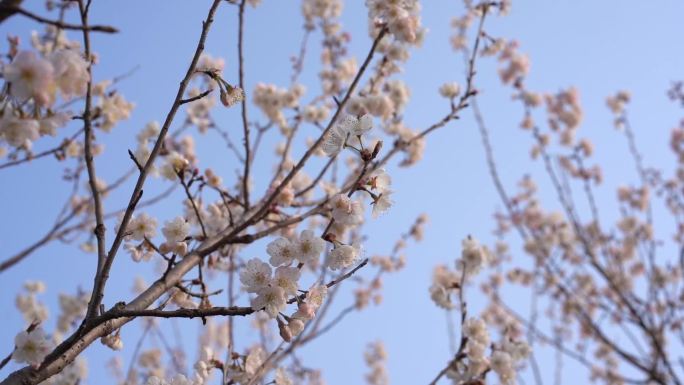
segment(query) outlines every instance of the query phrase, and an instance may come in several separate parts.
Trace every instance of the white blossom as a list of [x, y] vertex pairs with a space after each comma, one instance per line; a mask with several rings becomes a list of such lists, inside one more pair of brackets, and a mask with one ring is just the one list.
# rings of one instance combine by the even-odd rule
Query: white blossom
[[52, 345], [50, 341], [41, 327], [37, 327], [30, 332], [26, 331], [23, 331], [17, 334], [14, 341], [16, 348], [12, 354], [12, 358], [19, 363], [27, 363], [33, 365], [37, 365], [41, 363], [44, 358], [51, 349]]
[[251, 300], [251, 307], [256, 311], [263, 309], [271, 318], [275, 318], [286, 306], [286, 300], [285, 291], [279, 286], [268, 286], [260, 289], [257, 293], [257, 297]]
[[21, 119], [12, 115], [8, 108], [0, 121], [0, 138], [2, 138], [10, 145], [17, 148], [22, 147], [29, 150], [31, 149], [33, 141], [39, 138], [39, 131], [40, 125], [38, 121], [33, 119]]
[[68, 49], [61, 49], [52, 53], [49, 57], [54, 69], [54, 75], [55, 81], [64, 98], [68, 99], [74, 96], [80, 96], [85, 94], [87, 89], [87, 85], [90, 79], [90, 75], [88, 71], [88, 64], [79, 53]]
[[333, 219], [338, 223], [344, 225], [355, 225], [360, 224], [363, 220], [363, 207], [359, 201], [355, 201], [344, 194], [338, 194], [331, 199], [332, 213]]
[[127, 230], [130, 232], [130, 236], [133, 240], [140, 241], [146, 238], [151, 239], [156, 236], [157, 220], [145, 213], [141, 213], [129, 222]]
[[455, 82], [450, 82], [452, 83], [446, 83], [442, 85], [439, 89], [441, 96], [451, 99], [457, 97], [460, 92], [460, 86], [459, 84]]
[[167, 221], [162, 229], [162, 232], [168, 243], [183, 242], [188, 235], [190, 231], [190, 224], [187, 223], [183, 217], [179, 216], [170, 221]]
[[430, 286], [429, 291], [431, 299], [440, 307], [446, 309], [454, 309], [455, 305], [450, 298], [450, 290], [441, 285], [435, 284]]
[[294, 242], [297, 253], [296, 257], [300, 262], [305, 263], [318, 259], [320, 255], [325, 249], [325, 241], [318, 236], [311, 230], [303, 230], [301, 233], [299, 238]]
[[359, 136], [363, 135], [371, 129], [373, 125], [372, 116], [368, 114], [363, 114], [360, 118], [353, 115], [347, 115], [338, 125], [341, 129], [342, 132], [349, 133], [350, 135]]
[[510, 355], [504, 351], [496, 350], [492, 355], [490, 359], [490, 366], [493, 371], [497, 373], [502, 383], [507, 385], [509, 384], [513, 384], [515, 380], [515, 371], [513, 366], [513, 362]]
[[394, 202], [391, 198], [393, 192], [390, 190], [386, 190], [378, 196], [378, 198], [373, 202], [372, 217], [376, 218], [391, 208]]
[[295, 267], [291, 267], [281, 266], [276, 269], [272, 284], [278, 286], [284, 290], [285, 294], [293, 296], [297, 294], [298, 285], [298, 281], [300, 277], [301, 273], [300, 269]]
[[460, 260], [461, 268], [462, 266], [467, 274], [476, 274], [487, 261], [487, 254], [477, 240], [470, 236], [469, 236], [462, 240], [462, 255]]
[[380, 193], [384, 193], [385, 191], [389, 191], [392, 181], [391, 177], [383, 167], [374, 171], [370, 175], [368, 179], [367, 184], [371, 190], [377, 191]]
[[11, 63], [5, 66], [3, 70], [3, 76], [7, 82], [11, 85], [10, 93], [18, 99], [24, 100], [33, 97], [37, 104], [42, 105], [46, 105], [51, 104], [53, 98], [51, 90], [54, 79], [54, 70], [50, 62], [46, 60], [34, 52], [30, 51], [21, 51], [16, 54]]
[[162, 176], [171, 181], [177, 181], [179, 177], [178, 178], [178, 173], [182, 171], [189, 166], [189, 161], [181, 154], [176, 151], [171, 151], [165, 158], [164, 164], [160, 167], [160, 172]]
[[290, 265], [294, 259], [298, 257], [298, 245], [286, 238], [281, 237], [271, 242], [267, 246], [267, 254], [271, 257], [269, 261], [273, 266]]
[[284, 368], [280, 367], [276, 370], [275, 376], [275, 380], [274, 381], [276, 385], [293, 385], [293, 382], [289, 377]]
[[324, 153], [328, 156], [333, 156], [340, 152], [345, 145], [348, 134], [349, 133], [345, 131], [339, 126], [334, 126], [329, 130], [324, 139], [322, 145], [322, 149]]
[[489, 333], [486, 327], [486, 323], [482, 319], [476, 318], [469, 318], [464, 322], [463, 327], [462, 334], [470, 339], [475, 341], [484, 345], [488, 345], [490, 340]]
[[254, 258], [249, 260], [240, 272], [240, 280], [245, 291], [255, 293], [268, 286], [271, 282], [272, 269], [270, 265], [261, 261], [259, 258]]
[[104, 132], [110, 132], [111, 130], [118, 122], [129, 118], [131, 112], [135, 105], [125, 100], [122, 95], [118, 93], [107, 94], [100, 98], [99, 108], [102, 118], [102, 122], [99, 126]]
[[353, 246], [347, 245], [341, 245], [336, 247], [329, 253], [328, 260], [328, 267], [332, 270], [344, 269], [352, 265], [356, 260], [358, 256], [359, 250]]

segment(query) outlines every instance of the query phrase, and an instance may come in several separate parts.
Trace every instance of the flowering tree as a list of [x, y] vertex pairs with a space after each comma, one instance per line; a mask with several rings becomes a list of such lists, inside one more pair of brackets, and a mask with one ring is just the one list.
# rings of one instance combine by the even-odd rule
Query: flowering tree
[[[119, 157], [121, 176], [108, 182], [96, 170], [109, 134], [129, 118], [134, 106], [117, 87], [134, 73], [99, 79], [92, 74], [98, 63], [97, 48], [90, 43], [92, 34], [117, 34], [117, 28], [89, 22], [90, 0], [49, 0], [43, 16], [24, 9], [20, 0], [1, 0], [0, 20], [25, 17], [45, 27], [24, 45], [21, 36], [9, 36], [9, 46], [0, 64], [4, 83], [0, 97], [0, 171], [40, 162], [58, 162], [72, 191], [50, 230], [33, 244], [0, 261], [0, 274], [8, 274], [52, 242], [68, 243], [93, 256], [91, 287], [60, 296], [56, 329], [44, 328], [49, 312], [39, 295], [47, 289], [42, 282], [28, 280], [15, 302], [25, 321], [0, 369], [12, 362], [24, 365], [3, 376], [3, 384], [75, 384], [86, 380], [85, 350], [97, 340], [114, 351], [125, 348], [120, 331], [135, 319], [142, 330], [127, 371], [117, 359], [109, 363], [118, 384], [321, 384], [321, 372], [310, 368], [297, 354], [300, 349], [333, 329], [349, 314], [380, 302], [383, 276], [404, 268], [408, 242], [421, 240], [428, 217], [420, 215], [382, 256], [366, 257], [364, 224], [393, 209], [391, 166], [411, 167], [420, 161], [430, 134], [473, 112], [485, 147], [490, 174], [505, 209], [496, 214], [498, 243], [487, 248], [470, 235], [464, 238], [454, 266], [437, 266], [429, 295], [437, 306], [458, 314], [452, 357], [445, 357], [443, 371], [424, 374], [426, 382], [514, 384], [523, 369], [538, 384], [544, 383], [534, 353], [552, 349], [588, 367], [592, 379], [606, 383], [680, 383], [682, 303], [680, 281], [684, 262], [677, 256], [658, 258], [650, 191], [656, 191], [677, 224], [676, 245], [681, 249], [681, 172], [670, 178], [643, 165], [626, 112], [630, 94], [622, 91], [607, 101], [626, 137], [642, 185], [618, 189], [621, 215], [614, 229], [601, 223], [593, 189], [603, 179], [599, 165], [591, 165], [592, 144], [574, 137], [583, 115], [577, 90], [572, 88], [556, 93], [536, 92], [525, 87], [530, 64], [516, 42], [487, 33], [487, 21], [509, 12], [509, 1], [465, 1], [464, 13], [453, 18], [451, 45], [463, 58], [462, 81], [445, 83], [438, 92], [445, 99], [443, 116], [425, 117], [425, 127], [415, 130], [404, 125], [404, 109], [411, 93], [401, 77], [402, 66], [425, 37], [418, 0], [367, 0], [369, 38], [359, 63], [349, 51], [350, 35], [341, 28], [341, 0], [302, 0], [304, 26], [300, 50], [293, 60], [289, 86], [259, 83], [250, 91], [245, 84], [244, 22], [246, 10], [260, 5], [258, 0], [213, 0], [199, 29], [196, 47], [163, 122], [151, 122], [135, 132], [136, 147]], [[477, 103], [479, 91], [477, 63], [495, 57], [499, 64], [499, 78], [522, 107], [521, 127], [533, 137], [532, 157], [543, 162], [562, 211], [544, 211], [531, 178], [522, 179], [520, 192], [510, 193], [500, 179], [484, 115]], [[186, 370], [187, 352], [181, 349], [141, 349], [145, 337], [159, 331], [166, 319], [200, 319], [204, 328], [198, 342], [202, 348], [190, 371]], [[225, 70], [224, 60], [204, 52], [219, 7], [237, 13], [236, 71]], [[108, 288], [113, 264], [157, 264], [152, 284], [136, 279], [134, 298], [115, 298]], [[224, 180], [231, 170], [201, 166], [195, 140], [224, 140], [227, 153], [239, 167], [233, 178]], [[370, 384], [387, 384], [385, 347], [379, 342], [371, 344], [365, 354]], [[522, 286], [533, 294], [529, 318], [511, 304], [508, 286]], [[322, 35], [320, 67], [308, 69], [304, 63], [314, 32]], [[478, 282], [488, 301], [481, 315], [468, 308], [469, 289]], [[335, 314], [333, 305], [340, 292], [352, 290], [355, 302]], [[672, 148], [683, 162], [684, 126], [672, 132]], [[299, 79], [305, 70], [318, 71], [311, 97]], [[251, 324], [259, 334], [258, 342], [239, 336], [240, 323]], [[221, 109], [234, 111], [233, 131], [222, 128]], [[254, 180], [263, 162], [272, 166], [268, 180]], [[172, 209], [155, 218], [149, 210], [166, 201]], [[681, 84], [670, 91], [672, 99], [684, 101]], [[571, 194], [575, 184], [582, 188], [587, 204]], [[507, 244], [517, 235], [523, 244], [519, 251]], [[269, 140], [277, 145], [270, 154], [262, 149]], [[615, 335], [625, 335], [632, 345], [622, 344]], [[545, 309], [543, 322], [537, 319], [539, 308]], [[66, 22], [75, 14], [80, 23]]]

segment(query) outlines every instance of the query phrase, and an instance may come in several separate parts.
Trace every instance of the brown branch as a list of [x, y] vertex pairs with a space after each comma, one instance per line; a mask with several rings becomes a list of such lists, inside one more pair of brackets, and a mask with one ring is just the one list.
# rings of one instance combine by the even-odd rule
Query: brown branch
[[16, 5], [6, 4], [6, 1], [0, 4], [0, 24], [7, 18], [16, 14], [20, 14], [40, 23], [51, 25], [61, 29], [70, 30], [78, 30], [86, 32], [119, 33], [119, 30], [111, 26], [99, 25], [77, 25], [49, 19], [43, 17], [28, 11]]
[[[243, 141], [245, 152], [244, 173], [242, 183], [242, 189], [244, 204], [247, 209], [250, 205], [249, 196], [249, 177], [252, 158], [250, 151], [250, 136], [249, 125], [247, 115], [247, 105], [246, 98], [242, 98], [241, 103], [241, 116], [243, 127]], [[238, 47], [239, 81], [239, 87], [243, 90], [245, 89], [244, 80], [244, 13], [247, 0], [242, 0], [239, 6], [238, 23]]]
[[[95, 220], [96, 220], [95, 234], [97, 243], [97, 266], [93, 284], [94, 288], [98, 286], [98, 281], [105, 263], [106, 256], [105, 243], [105, 227], [103, 217], [103, 208], [100, 193], [97, 186], [97, 180], [93, 158], [92, 147], [92, 142], [93, 138], [91, 113], [92, 95], [92, 64], [90, 40], [88, 25], [88, 10], [83, 0], [79, 0], [78, 4], [81, 20], [83, 26], [82, 30], [85, 56], [88, 63], [88, 73], [89, 77], [87, 86], [84, 111], [82, 116], [84, 123], [84, 155], [94, 207]], [[86, 318], [92, 317], [98, 312], [99, 302], [94, 295], [89, 302]]]
[[203, 98], [207, 96], [212, 92], [213, 92], [213, 89], [209, 89], [205, 91], [196, 96], [185, 99], [183, 99], [178, 103], [181, 105], [195, 101]]
[[187, 197], [191, 204], [193, 210], [197, 218], [199, 224], [201, 228], [203, 237], [206, 238], [207, 236], [206, 230], [201, 216], [199, 210], [193, 197], [189, 189], [189, 185], [186, 182], [184, 178], [184, 171], [182, 170], [177, 172], [177, 175], [184, 190]]
[[92, 303], [98, 307], [102, 300], [104, 288], [113, 262], [124, 237], [129, 222], [133, 214], [136, 205], [142, 194], [142, 188], [157, 156], [161, 149], [166, 135], [178, 109], [183, 96], [190, 80], [195, 71], [197, 63], [204, 49], [204, 45], [210, 28], [213, 22], [213, 18], [218, 6], [222, 2], [219, 0], [214, 0], [206, 18], [203, 24], [201, 35], [196, 48], [192, 60], [180, 85], [171, 108], [167, 115], [154, 146], [139, 176], [133, 191], [126, 210], [122, 219], [120, 227], [112, 244], [101, 272], [96, 279], [97, 283], [94, 288], [92, 295]]

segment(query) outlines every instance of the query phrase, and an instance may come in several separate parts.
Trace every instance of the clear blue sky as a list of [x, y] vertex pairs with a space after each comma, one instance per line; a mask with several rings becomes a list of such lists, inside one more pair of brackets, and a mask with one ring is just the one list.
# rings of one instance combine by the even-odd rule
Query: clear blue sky
[[[390, 167], [396, 186], [396, 209], [366, 226], [368, 255], [388, 253], [394, 240], [423, 211], [431, 217], [424, 242], [409, 249], [407, 269], [385, 279], [384, 304], [350, 316], [337, 330], [303, 350], [307, 366], [323, 369], [327, 384], [361, 383], [366, 369], [361, 355], [367, 343], [381, 338], [388, 349], [390, 378], [394, 384], [427, 384], [449, 359], [445, 317], [430, 301], [427, 290], [435, 264], [452, 263], [460, 251], [460, 239], [470, 233], [484, 241], [492, 241], [492, 211], [501, 207], [486, 171], [480, 140], [469, 110], [459, 121], [453, 122], [429, 138], [424, 161], [409, 170]], [[511, 16], [490, 18], [486, 29], [491, 35], [519, 39], [522, 51], [530, 55], [532, 65], [527, 84], [531, 89], [551, 92], [573, 85], [579, 88], [586, 118], [578, 135], [592, 137], [607, 180], [600, 189], [602, 209], [609, 214], [616, 184], [637, 182], [633, 169], [625, 166], [627, 151], [622, 137], [615, 132], [603, 99], [621, 88], [633, 92], [630, 115], [647, 164], [671, 167], [675, 159], [666, 149], [670, 129], [676, 125], [682, 112], [664, 96], [671, 81], [684, 78], [684, 58], [679, 37], [684, 34], [684, 3], [674, 0], [652, 2], [567, 0], [521, 1], [514, 2]], [[126, 149], [134, 147], [134, 134], [150, 120], [163, 121], [193, 51], [210, 1], [94, 1], [90, 22], [115, 25], [122, 33], [94, 36], [93, 48], [102, 58], [95, 70], [96, 80], [111, 78], [140, 65], [139, 70], [117, 88], [137, 106], [131, 118], [117, 126], [111, 135], [99, 135], [107, 147], [96, 168], [108, 182], [130, 167]], [[0, 170], [2, 213], [0, 224], [0, 260], [22, 249], [49, 228], [69, 190], [61, 180], [64, 164], [41, 160], [19, 168]], [[450, 18], [462, 12], [460, 1], [423, 1], [423, 24], [430, 28], [423, 47], [415, 50], [402, 78], [411, 86], [412, 98], [405, 114], [408, 127], [425, 128], [444, 114], [447, 107], [436, 91], [444, 81], [463, 81], [461, 58], [449, 49]], [[11, 349], [14, 336], [24, 325], [19, 314], [13, 310], [15, 294], [25, 280], [45, 280], [49, 292], [41, 297], [53, 310], [47, 327], [50, 331], [58, 314], [57, 293], [90, 288], [95, 259], [68, 246], [54, 244], [0, 276], [0, 308], [5, 313], [0, 330], [0, 352], [3, 356]], [[248, 95], [258, 81], [288, 86], [291, 56], [297, 53], [302, 32], [299, 1], [265, 0], [259, 8], [246, 10], [246, 75]], [[482, 60], [476, 80], [482, 109], [487, 117], [505, 186], [512, 189], [523, 174], [541, 175], [541, 165], [528, 161], [529, 137], [517, 128], [522, 112], [510, 100], [510, 91], [499, 85], [494, 60]], [[237, 8], [226, 4], [220, 8], [205, 51], [226, 59], [226, 79], [236, 82]], [[108, 306], [118, 299], [130, 299], [132, 280], [138, 274], [151, 280], [152, 265], [133, 264], [123, 252], [115, 263], [106, 299]], [[343, 25], [352, 34], [351, 53], [361, 60], [370, 44], [367, 34], [367, 14], [362, 1], [354, 0], [345, 5]], [[212, 165], [229, 181], [237, 164], [216, 136], [197, 138], [201, 165]], [[104, 363], [113, 354], [97, 342], [85, 352], [90, 364], [90, 383], [108, 384]], [[40, 26], [18, 16], [0, 25], [4, 51], [6, 34], [18, 34], [28, 48], [29, 33]], [[315, 48], [307, 58], [303, 82], [313, 94], [316, 90], [317, 57]], [[136, 321], [125, 328], [123, 357], [126, 366], [141, 327]], [[175, 217], [181, 196], [175, 195], [170, 202], [150, 211], [163, 220]], [[223, 127], [238, 135], [240, 124], [236, 108], [218, 115]], [[201, 324], [196, 320], [179, 322], [193, 361], [191, 341]], [[255, 164], [256, 185], [264, 185], [273, 160], [266, 157]], [[119, 208], [129, 188], [106, 200], [107, 209]], [[242, 330], [237, 337], [241, 345], [255, 336]], [[475, 289], [469, 301], [475, 311], [481, 303]], [[39, 1], [25, 1], [27, 8], [42, 12]], [[265, 256], [262, 243], [248, 253]], [[12, 363], [0, 373], [2, 377], [17, 367]], [[164, 187], [155, 181], [149, 191], [161, 191]], [[338, 300], [343, 307], [352, 299], [343, 295]], [[315, 32], [311, 42], [318, 46], [321, 35]], [[274, 140], [267, 137], [264, 148], [273, 148]], [[552, 370], [543, 371], [548, 382], [552, 381]], [[553, 201], [552, 193], [541, 196]]]

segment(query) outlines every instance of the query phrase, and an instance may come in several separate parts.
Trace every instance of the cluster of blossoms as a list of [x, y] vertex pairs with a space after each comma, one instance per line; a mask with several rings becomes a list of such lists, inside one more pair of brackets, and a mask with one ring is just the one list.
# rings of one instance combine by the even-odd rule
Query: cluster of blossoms
[[376, 342], [368, 345], [367, 349], [364, 354], [364, 358], [371, 371], [366, 376], [366, 380], [369, 385], [389, 385], [389, 377], [386, 369], [387, 353], [383, 344], [380, 340]]
[[563, 90], [555, 95], [545, 95], [545, 100], [549, 117], [548, 124], [553, 131], [560, 131], [561, 144], [571, 146], [575, 144], [575, 132], [581, 122], [583, 114], [579, 101], [579, 93], [576, 88], [572, 87], [566, 90]]
[[20, 332], [15, 338], [15, 349], [12, 355], [12, 359], [19, 363], [26, 363], [37, 366], [42, 362], [45, 357], [54, 347], [53, 341], [48, 337], [43, 329], [39, 326], [34, 328], [29, 328], [29, 330]]
[[24, 284], [25, 293], [18, 293], [15, 300], [16, 307], [21, 313], [27, 325], [40, 323], [46, 320], [49, 314], [48, 309], [43, 303], [38, 300], [37, 295], [44, 292], [46, 288], [44, 283], [40, 281], [29, 281]]
[[[36, 295], [45, 290], [45, 283], [38, 281], [31, 281], [24, 284], [27, 293], [17, 295], [16, 305], [24, 317], [28, 326], [27, 330], [18, 333], [15, 338], [15, 348], [11, 358], [18, 363], [27, 363], [35, 366], [41, 363], [47, 354], [55, 347], [55, 343], [61, 341], [65, 333], [69, 332], [85, 314], [89, 293], [81, 292], [74, 296], [66, 294], [59, 294], [59, 300], [60, 314], [57, 320], [56, 331], [49, 337], [40, 324], [48, 319], [48, 311], [46, 306], [37, 299]], [[72, 383], [79, 379], [85, 378], [87, 371], [84, 361], [78, 360], [68, 366], [66, 370], [49, 380], [49, 384], [67, 384]]]
[[[210, 347], [205, 347], [201, 349], [200, 357], [193, 366], [194, 372], [191, 377], [187, 377], [183, 374], [175, 374], [168, 380], [164, 378], [162, 374], [155, 370], [148, 376], [145, 385], [204, 385], [211, 379], [212, 369], [222, 369], [222, 365], [216, 357], [215, 353]], [[233, 364], [228, 367], [226, 373], [228, 379], [240, 384], [248, 384], [253, 378], [262, 364], [264, 363], [265, 353], [262, 348], [255, 348], [250, 351], [248, 355], [242, 357], [242, 363], [237, 363], [235, 357]], [[141, 362], [141, 366], [153, 368], [159, 365], [155, 351], [155, 355], [151, 356], [149, 362]]]
[[309, 23], [313, 23], [313, 20], [317, 18], [322, 19], [333, 19], [338, 17], [342, 14], [343, 5], [340, 0], [306, 0], [302, 2], [302, 13], [305, 19]]
[[[253, 383], [266, 362], [268, 356], [261, 346], [255, 346], [249, 350], [248, 354], [244, 355], [236, 355], [233, 359], [232, 363], [227, 367], [226, 376], [232, 382], [244, 385]], [[284, 368], [278, 367], [275, 371], [275, 378], [271, 383], [277, 385], [292, 385], [293, 382]]]
[[[338, 124], [332, 127], [324, 139], [321, 150], [328, 156], [335, 156], [345, 148], [350, 148], [358, 152], [363, 161], [368, 161], [377, 154], [379, 143], [373, 149], [373, 153], [363, 147], [363, 136], [372, 129], [372, 116], [365, 114], [359, 117], [352, 115], [348, 115]], [[390, 188], [391, 178], [384, 169], [379, 169], [372, 172], [367, 178], [362, 181], [360, 188], [368, 193], [373, 200], [372, 217], [376, 218], [394, 205], [391, 196], [393, 192]], [[357, 225], [363, 222], [364, 214], [363, 207], [360, 201], [351, 199], [351, 195], [337, 194], [331, 199], [330, 204], [332, 208], [332, 216], [336, 224], [346, 226]]]
[[296, 108], [299, 104], [299, 99], [305, 94], [305, 88], [300, 85], [294, 85], [289, 89], [281, 89], [274, 85], [258, 83], [253, 92], [253, 103], [260, 108], [263, 113], [285, 133], [289, 128], [287, 121], [282, 111], [286, 108]]
[[524, 77], [528, 74], [530, 65], [529, 59], [527, 55], [523, 54], [518, 51], [518, 42], [512, 41], [506, 44], [501, 51], [498, 59], [503, 65], [499, 70], [499, 74], [501, 81], [505, 84], [513, 83]]
[[[453, 380], [454, 385], [460, 385], [472, 383], [478, 379], [483, 379], [489, 369], [495, 372], [503, 385], [512, 385], [516, 383], [516, 369], [526, 360], [530, 353], [530, 349], [527, 343], [503, 336], [502, 341], [496, 344], [491, 344], [489, 332], [484, 320], [477, 318], [469, 318], [463, 324], [462, 333], [465, 343], [463, 356], [459, 357], [451, 363], [446, 373], [447, 377]], [[487, 355], [487, 349], [491, 349], [491, 355]]]
[[85, 315], [89, 298], [90, 298], [90, 293], [86, 292], [81, 292], [76, 295], [72, 295], [61, 293], [59, 296], [59, 304], [61, 312], [57, 322], [57, 331], [60, 333], [67, 333], [78, 321], [82, 320]]
[[530, 353], [530, 349], [527, 343], [512, 338], [504, 332], [500, 343], [492, 344], [486, 318], [466, 318], [467, 311], [463, 292], [467, 283], [486, 265], [492, 260], [490, 253], [473, 238], [469, 236], [462, 241], [462, 250], [461, 257], [456, 262], [456, 270], [451, 270], [444, 266], [438, 266], [435, 270], [433, 277], [433, 283], [429, 290], [432, 299], [436, 305], [450, 311], [456, 307], [451, 298], [452, 294], [458, 292], [463, 323], [461, 327], [462, 342], [458, 352], [448, 365], [445, 375], [452, 380], [455, 385], [461, 385], [477, 383], [484, 383], [484, 378], [490, 370], [497, 374], [502, 384], [507, 385], [515, 385], [516, 369], [521, 365]]
[[393, 0], [389, 1], [377, 0], [367, 0], [366, 4], [369, 10], [369, 19], [372, 27], [378, 25], [386, 25], [390, 33], [399, 41], [414, 44], [419, 44], [422, 40], [423, 36], [425, 32], [421, 25], [420, 14], [421, 5], [417, 0]]
[[[157, 249], [151, 241], [156, 237], [158, 223], [156, 218], [152, 217], [145, 213], [141, 213], [129, 221], [126, 240], [130, 241], [125, 244], [125, 248], [129, 251], [133, 260], [137, 262], [142, 261], [148, 261], [157, 252], [164, 254], [170, 253], [182, 256], [187, 253], [187, 239], [191, 230], [191, 225], [186, 221], [184, 217], [177, 217], [170, 221], [165, 222], [162, 230], [165, 240]], [[137, 245], [133, 241], [139, 242]]]
[[452, 294], [462, 289], [465, 282], [479, 272], [481, 268], [487, 264], [489, 259], [489, 253], [477, 240], [470, 236], [462, 240], [462, 249], [461, 258], [456, 261], [456, 271], [451, 270], [446, 266], [437, 266], [434, 271], [433, 276], [433, 282], [429, 289], [430, 295], [435, 304], [440, 307], [446, 309], [454, 309], [455, 305], [452, 300]]
[[[301, 266], [318, 259], [320, 255], [325, 249], [325, 242], [310, 230], [303, 230], [299, 237], [292, 239], [281, 237], [268, 244], [267, 251], [270, 257], [270, 265], [256, 258], [249, 260], [240, 273], [240, 279], [246, 292], [258, 295], [251, 300], [251, 305], [254, 310], [264, 309], [271, 318], [278, 318], [279, 325], [284, 339], [289, 340], [292, 335], [297, 335], [303, 328], [303, 322], [313, 318], [316, 309], [320, 306], [328, 288], [323, 285], [316, 285], [309, 290], [303, 301], [296, 297], [299, 309], [296, 313], [287, 319], [288, 325], [283, 324], [278, 315], [287, 305], [288, 297], [297, 296], [299, 286], [298, 282], [301, 275]], [[297, 260], [299, 265], [291, 266]], [[271, 266], [275, 267], [274, 274]]]
[[386, 121], [401, 114], [403, 109], [410, 99], [410, 90], [406, 84], [400, 80], [390, 80], [385, 82], [382, 88], [371, 92], [370, 88], [365, 95], [351, 98], [347, 107], [347, 111], [351, 114], [361, 115], [367, 113]]
[[622, 90], [617, 92], [614, 96], [608, 96], [606, 99], [606, 104], [615, 117], [613, 124], [616, 129], [621, 129], [623, 128], [626, 117], [624, 116], [627, 105], [631, 99], [631, 95], [629, 91]]
[[[87, 84], [90, 80], [87, 63], [77, 50], [60, 49], [43, 56], [33, 51], [19, 51], [11, 58], [11, 62], [2, 64], [2, 75], [9, 86], [9, 93], [13, 99], [5, 99], [1, 105], [2, 120], [0, 118], [0, 139], [13, 147], [30, 151], [32, 142], [45, 135], [55, 136], [58, 128], [64, 126], [72, 117], [66, 112], [54, 112], [48, 108], [55, 104], [57, 90], [66, 101], [75, 96], [82, 96], [86, 91]], [[34, 106], [33, 113], [27, 113], [22, 108], [28, 101]], [[43, 112], [40, 108], [47, 108]]]
[[[56, 136], [58, 128], [65, 126], [72, 118], [72, 112], [54, 110], [58, 94], [65, 101], [84, 96], [90, 79], [89, 62], [95, 62], [95, 56], [89, 59], [82, 56], [79, 44], [68, 40], [62, 31], [56, 31], [50, 25], [45, 35], [41, 36], [34, 32], [32, 43], [36, 51], [18, 50], [16, 46], [10, 51], [10, 63], [0, 63], [2, 75], [8, 85], [8, 98], [4, 94], [0, 106], [0, 140], [15, 148], [30, 152], [33, 142], [43, 136]], [[108, 133], [119, 120], [128, 118], [134, 105], [128, 102], [118, 93], [105, 91], [112, 82], [104, 81], [92, 86], [92, 96], [99, 98], [92, 113], [93, 125]], [[79, 142], [73, 140], [66, 143], [66, 154], [74, 157], [80, 155]], [[18, 40], [12, 44], [18, 45]]]

